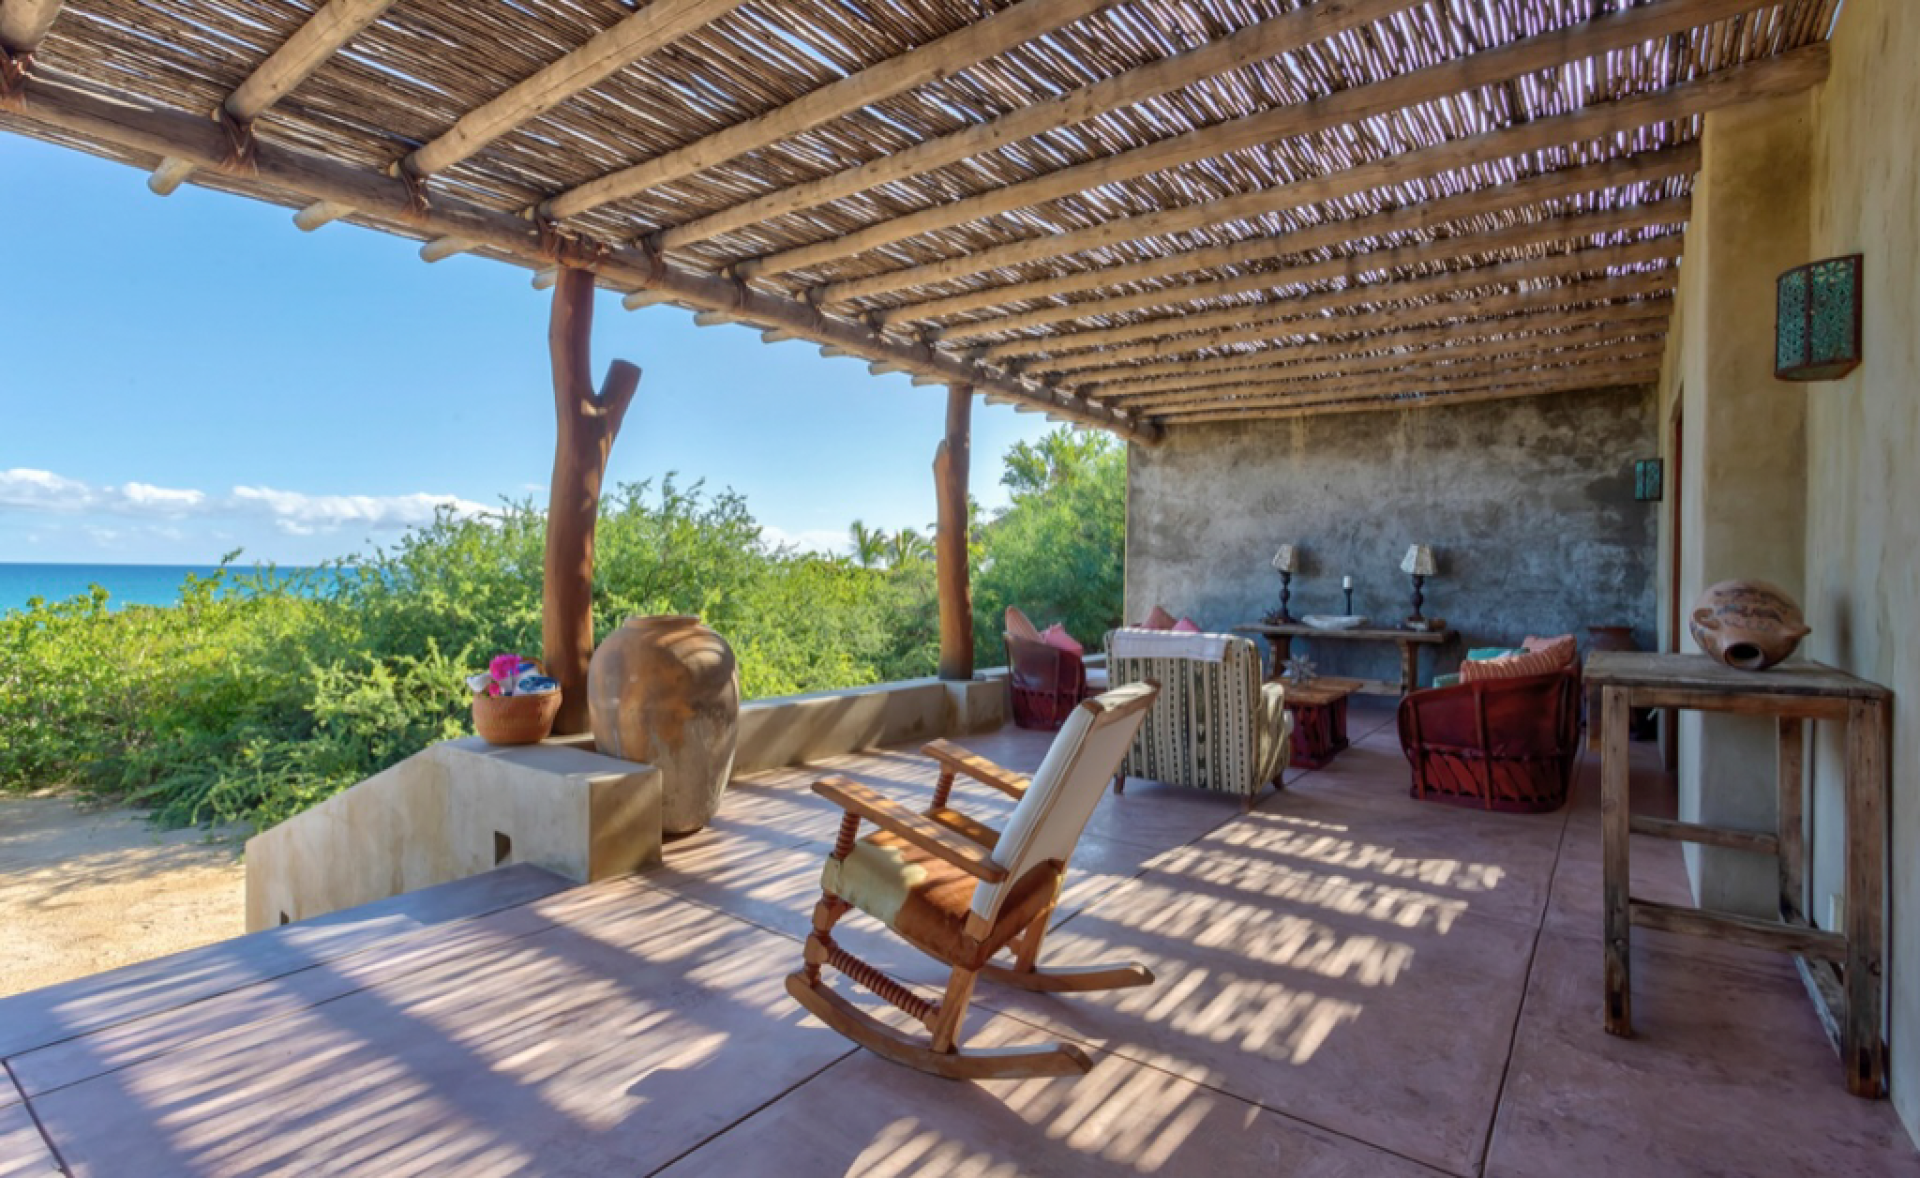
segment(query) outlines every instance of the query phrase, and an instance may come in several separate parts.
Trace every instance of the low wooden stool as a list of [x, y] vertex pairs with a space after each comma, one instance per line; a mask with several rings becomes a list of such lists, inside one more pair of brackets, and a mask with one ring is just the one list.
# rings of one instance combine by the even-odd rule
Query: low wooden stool
[[1297, 767], [1317, 770], [1324, 767], [1341, 751], [1351, 745], [1347, 733], [1347, 699], [1365, 685], [1362, 680], [1331, 677], [1317, 677], [1302, 684], [1286, 682], [1285, 705], [1295, 718], [1290, 764]]

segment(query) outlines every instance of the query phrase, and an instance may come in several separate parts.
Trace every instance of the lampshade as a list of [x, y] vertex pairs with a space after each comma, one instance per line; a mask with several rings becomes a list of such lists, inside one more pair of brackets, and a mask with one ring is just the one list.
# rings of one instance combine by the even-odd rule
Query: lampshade
[[1437, 571], [1435, 559], [1431, 548], [1425, 545], [1415, 544], [1409, 548], [1400, 567], [1404, 573], [1421, 576], [1434, 576]]
[[1298, 555], [1294, 544], [1282, 544], [1271, 561], [1272, 567], [1279, 572], [1293, 573], [1298, 571]]

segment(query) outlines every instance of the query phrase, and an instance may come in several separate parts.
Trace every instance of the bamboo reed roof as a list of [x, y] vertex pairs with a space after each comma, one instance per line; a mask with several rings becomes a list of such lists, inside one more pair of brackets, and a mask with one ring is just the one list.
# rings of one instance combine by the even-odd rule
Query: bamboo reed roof
[[658, 0], [329, 0], [0, 0], [0, 126], [155, 170], [155, 192], [190, 181], [295, 206], [303, 229], [342, 219], [424, 240], [428, 260], [469, 251], [532, 267], [587, 265], [635, 307], [665, 301], [895, 369], [1148, 441], [1181, 424], [1459, 402], [1652, 380], [1659, 364], [1706, 112], [1818, 83], [1838, 0]]

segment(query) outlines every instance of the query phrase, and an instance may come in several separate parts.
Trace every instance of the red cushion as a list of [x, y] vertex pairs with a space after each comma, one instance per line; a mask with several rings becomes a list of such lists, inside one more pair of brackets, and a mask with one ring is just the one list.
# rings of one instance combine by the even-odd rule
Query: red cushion
[[1463, 662], [1460, 667], [1461, 683], [1471, 683], [1485, 680], [1516, 678], [1545, 674], [1562, 669], [1566, 664], [1561, 661], [1561, 654], [1558, 650], [1548, 649], [1487, 660], [1471, 660]]
[[1559, 660], [1555, 668], [1573, 665], [1577, 658], [1578, 650], [1576, 638], [1570, 634], [1544, 638], [1528, 635], [1524, 641], [1522, 649], [1529, 653], [1551, 653]]
[[1160, 605], [1155, 605], [1146, 619], [1140, 623], [1139, 628], [1153, 630], [1170, 630], [1176, 627], [1176, 618]]
[[1188, 633], [1198, 633], [1202, 632], [1200, 627], [1188, 617], [1182, 617], [1170, 627], [1173, 632]]
[[1055, 623], [1040, 634], [1040, 640], [1048, 645], [1077, 656], [1084, 655], [1085, 647], [1067, 634], [1062, 623]]

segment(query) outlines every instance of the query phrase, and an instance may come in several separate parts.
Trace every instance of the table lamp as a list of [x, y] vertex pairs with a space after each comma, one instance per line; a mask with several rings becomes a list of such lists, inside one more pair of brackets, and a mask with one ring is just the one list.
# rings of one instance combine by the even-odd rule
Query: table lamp
[[1292, 575], [1298, 570], [1299, 562], [1296, 546], [1292, 544], [1282, 544], [1270, 563], [1279, 574], [1282, 581], [1279, 610], [1273, 620], [1280, 624], [1293, 624], [1296, 620], [1289, 614], [1290, 584]]
[[1424, 600], [1422, 590], [1423, 582], [1427, 577], [1436, 575], [1437, 569], [1433, 552], [1429, 546], [1416, 544], [1409, 547], [1400, 569], [1411, 576], [1413, 585], [1412, 596], [1413, 614], [1406, 620], [1410, 629], [1424, 629], [1427, 623], [1420, 610]]

